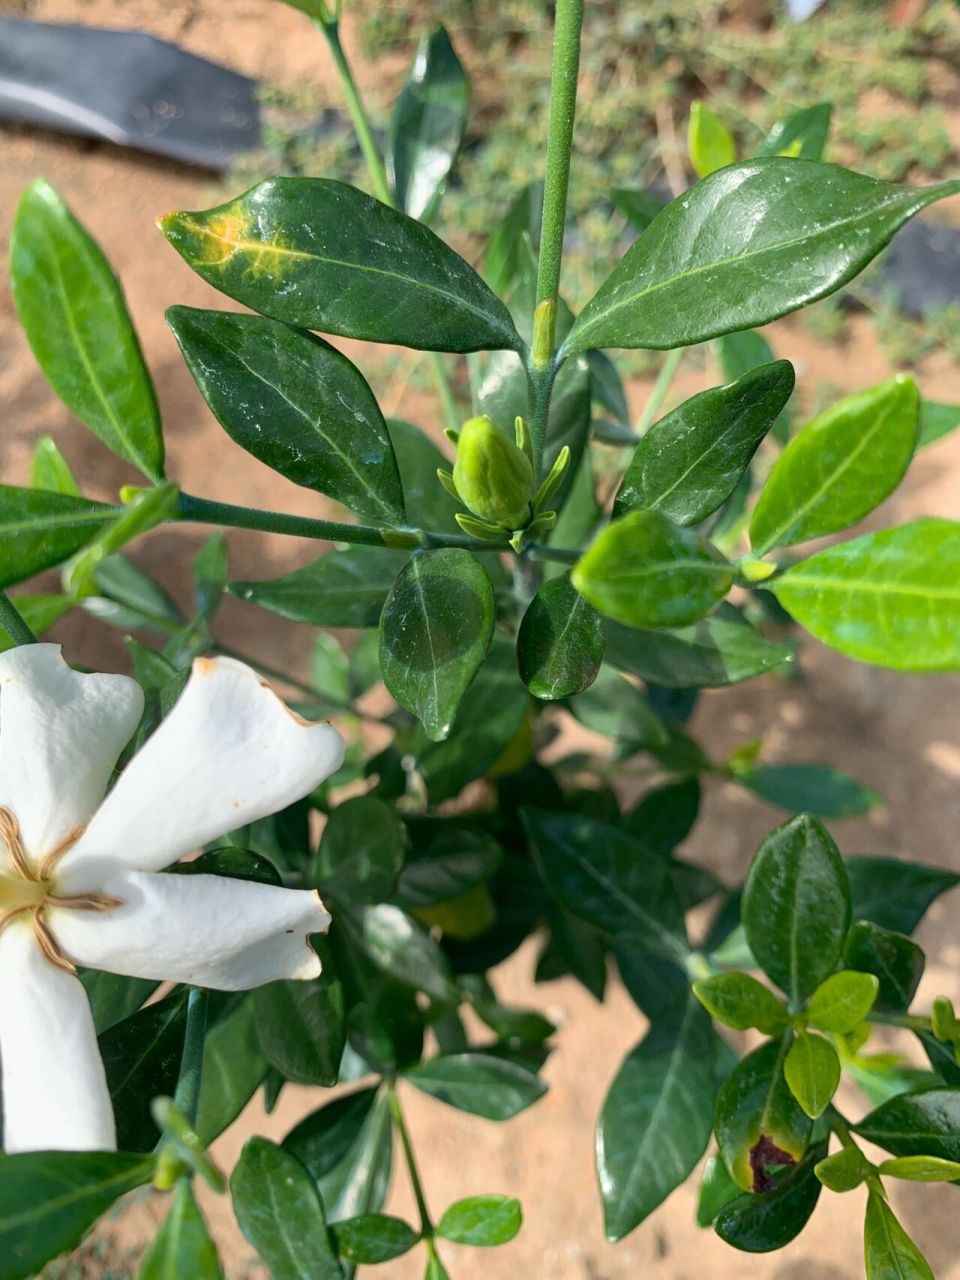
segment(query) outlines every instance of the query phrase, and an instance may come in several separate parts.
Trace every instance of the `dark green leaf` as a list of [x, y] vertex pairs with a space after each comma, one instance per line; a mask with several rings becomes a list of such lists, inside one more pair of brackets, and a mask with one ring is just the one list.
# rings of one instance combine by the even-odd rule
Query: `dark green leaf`
[[193, 562], [193, 574], [195, 586], [195, 597], [198, 610], [210, 621], [219, 607], [226, 584], [229, 571], [229, 551], [224, 535], [218, 532], [214, 534], [204, 543]]
[[388, 136], [387, 165], [398, 207], [414, 218], [429, 220], [438, 204], [462, 141], [466, 125], [470, 94], [469, 80], [444, 28], [439, 25], [421, 40], [409, 77], [393, 109]]
[[41, 368], [64, 403], [111, 451], [135, 465], [153, 482], [163, 477], [164, 451], [159, 410], [152, 384], [119, 285], [104, 255], [48, 183], [38, 179], [26, 190], [16, 213], [11, 244], [11, 283], [21, 324]]
[[194, 860], [177, 863], [170, 869], [171, 873], [183, 875], [215, 875], [277, 886], [282, 885], [282, 878], [276, 867], [266, 858], [249, 850], [230, 845], [204, 852]]
[[397, 701], [420, 719], [429, 738], [436, 742], [447, 737], [464, 693], [483, 663], [492, 639], [495, 614], [493, 589], [486, 571], [469, 551], [451, 548], [416, 554], [400, 573], [385, 603], [380, 625], [380, 664], [385, 685]]
[[775, 1170], [779, 1167], [796, 1163], [804, 1157], [813, 1124], [792, 1096], [783, 1074], [783, 1067], [792, 1037], [788, 1032], [781, 1040], [768, 1041], [742, 1059], [722, 1085], [717, 1096], [715, 1122], [718, 1145], [726, 1166], [740, 1187], [753, 1192], [771, 1190], [775, 1184]]
[[824, 1037], [798, 1030], [784, 1063], [784, 1075], [791, 1092], [807, 1115], [814, 1119], [822, 1115], [832, 1100], [840, 1081], [841, 1069], [839, 1058], [833, 1045]]
[[366, 795], [347, 799], [332, 811], [323, 832], [315, 865], [314, 881], [335, 899], [351, 903], [380, 902], [392, 896], [408, 845], [408, 836], [402, 820], [394, 808], [374, 796]]
[[718, 1156], [712, 1156], [706, 1161], [698, 1196], [696, 1219], [697, 1227], [704, 1228], [712, 1225], [720, 1212], [726, 1205], [741, 1194], [741, 1190], [731, 1177], [722, 1159]]
[[852, 915], [855, 920], [867, 920], [886, 929], [910, 935], [921, 921], [930, 905], [940, 896], [960, 883], [960, 873], [897, 858], [865, 857], [852, 857], [845, 860], [852, 900]]
[[354, 1265], [374, 1265], [393, 1260], [407, 1252], [417, 1243], [419, 1236], [407, 1223], [398, 1218], [376, 1213], [370, 1213], [342, 1220], [333, 1227], [331, 1232], [338, 1255]]
[[406, 985], [427, 993], [433, 999], [442, 1003], [457, 1003], [458, 994], [453, 984], [448, 963], [439, 945], [412, 917], [398, 907], [386, 902], [340, 914], [340, 923], [355, 943], [378, 968]]
[[301, 568], [279, 578], [269, 580], [232, 582], [228, 588], [232, 594], [286, 618], [319, 626], [348, 627], [372, 627], [377, 625], [386, 599], [397, 574], [407, 561], [407, 553], [383, 548], [351, 547], [347, 549], [329, 552]]
[[548, 580], [540, 589], [524, 614], [517, 640], [517, 658], [520, 676], [531, 693], [544, 700], [555, 700], [573, 695], [587, 688], [597, 676], [606, 644], [606, 630], [604, 620], [571, 585], [569, 577], [564, 575]]
[[880, 1106], [852, 1129], [863, 1138], [897, 1156], [928, 1155], [956, 1161], [960, 1159], [960, 1088], [932, 1088], [919, 1093], [898, 1095]]
[[617, 423], [629, 428], [630, 414], [622, 379], [615, 365], [603, 351], [594, 350], [587, 353], [593, 399], [611, 414]]
[[182, 627], [185, 620], [174, 602], [161, 586], [123, 555], [115, 554], [99, 562], [94, 571], [94, 583], [105, 599], [97, 599], [91, 611], [103, 621], [127, 629], [147, 627], [166, 635], [171, 635]]
[[866, 1280], [934, 1280], [933, 1272], [920, 1250], [903, 1229], [886, 1200], [872, 1188], [868, 1198], [864, 1235]]
[[741, 682], [782, 666], [793, 659], [793, 651], [785, 645], [767, 640], [749, 624], [741, 612], [732, 605], [724, 603], [709, 617], [679, 630], [642, 630], [608, 623], [606, 661], [659, 687], [686, 689], [721, 686]]
[[817, 1163], [827, 1153], [827, 1143], [821, 1143], [795, 1168], [779, 1178], [772, 1189], [756, 1194], [749, 1193], [741, 1196], [720, 1210], [714, 1225], [717, 1233], [727, 1244], [744, 1251], [758, 1253], [769, 1252], [783, 1248], [799, 1234], [813, 1213], [820, 1195], [821, 1185], [814, 1172]]
[[677, 526], [659, 512], [636, 510], [616, 521], [602, 531], [571, 572], [572, 584], [595, 608], [626, 625], [636, 627], [677, 627], [698, 621], [725, 596], [734, 582], [734, 570], [721, 553], [699, 534]]
[[652, 426], [642, 438], [627, 469], [614, 505], [614, 518], [636, 508], [658, 510], [680, 525], [696, 524], [717, 510], [734, 492], [755, 451], [785, 406], [794, 388], [794, 371], [788, 361], [777, 361], [749, 371], [735, 382], [694, 395]]
[[119, 509], [97, 502], [58, 493], [0, 485], [0, 588], [22, 581], [45, 569], [58, 565], [90, 541], [117, 517]]
[[149, 1181], [153, 1162], [136, 1155], [99, 1152], [64, 1152], [60, 1153], [27, 1153], [0, 1157], [0, 1280], [28, 1280], [50, 1259], [76, 1246], [95, 1220], [123, 1194]]
[[520, 1202], [516, 1198], [499, 1195], [486, 1195], [467, 1198], [452, 1204], [443, 1214], [436, 1228], [438, 1235], [459, 1244], [474, 1246], [494, 1246], [506, 1243], [516, 1236], [522, 1226], [522, 1211]]
[[937, 441], [960, 426], [960, 406], [939, 403], [922, 399], [920, 409], [920, 421], [918, 447], [924, 447]]
[[682, 843], [694, 826], [700, 808], [701, 786], [696, 776], [654, 788], [645, 794], [637, 806], [624, 817], [623, 822], [626, 829], [640, 840], [650, 851], [666, 856]]
[[932, 1066], [944, 1083], [951, 1086], [960, 1086], [960, 1063], [953, 1045], [939, 1041], [931, 1032], [921, 1031], [916, 1033]]
[[821, 102], [796, 111], [774, 124], [766, 138], [755, 151], [755, 157], [776, 156], [788, 151], [797, 158], [816, 161], [821, 160], [829, 130], [833, 108], [833, 103]]
[[186, 1021], [186, 992], [179, 990], [110, 1028], [98, 1039], [117, 1124], [118, 1147], [126, 1151], [147, 1152], [155, 1146], [160, 1135], [151, 1113], [151, 1101], [158, 1096], [172, 1096], [178, 1079]]
[[196, 1132], [203, 1142], [209, 1144], [230, 1126], [251, 1099], [267, 1073], [268, 1064], [261, 1049], [256, 1029], [253, 994], [241, 996], [233, 1006], [208, 1029], [203, 1064], [203, 1072]]
[[531, 251], [536, 252], [540, 239], [540, 229], [543, 200], [543, 181], [530, 182], [515, 198], [491, 238], [487, 247], [483, 273], [495, 293], [504, 297], [519, 274], [522, 266], [528, 261]]
[[464, 260], [422, 225], [356, 189], [326, 178], [280, 177], [263, 182], [232, 201], [208, 211], [173, 213], [160, 220], [163, 232], [189, 265], [214, 287], [251, 308], [289, 324], [339, 335], [424, 349], [461, 352], [521, 347], [508, 311]]
[[259, 1042], [267, 1061], [288, 1079], [301, 1084], [332, 1086], [337, 1082], [346, 1033], [343, 990], [328, 960], [321, 978], [309, 981], [294, 980], [274, 982], [256, 989], [253, 996]]
[[587, 689], [570, 700], [569, 708], [580, 723], [592, 731], [603, 735], [632, 749], [642, 748], [651, 749], [668, 744], [668, 731], [651, 707], [647, 696], [632, 683], [610, 668], [602, 666], [596, 679]]
[[189, 1180], [180, 1180], [174, 1189], [170, 1209], [159, 1233], [145, 1254], [138, 1275], [138, 1280], [173, 1280], [177, 1277], [188, 1277], [192, 1280], [222, 1280], [223, 1274], [215, 1247], [193, 1194]]
[[524, 810], [524, 820], [546, 886], [565, 908], [604, 930], [682, 965], [688, 954], [682, 912], [670, 874], [669, 864], [662, 858], [648, 852], [642, 843], [622, 830], [581, 816]]
[[833, 841], [821, 824], [807, 815], [800, 815], [774, 830], [764, 840], [753, 860], [744, 890], [741, 913], [750, 949], [765, 972], [789, 997], [794, 1006], [805, 1000], [836, 967], [850, 920], [850, 895], [845, 869]]
[[784, 764], [780, 765], [760, 765], [734, 769], [733, 776], [736, 781], [772, 804], [790, 812], [805, 811], [823, 818], [848, 818], [862, 815], [881, 802], [881, 797], [841, 771], [830, 766], [811, 764]]
[[652, 191], [643, 189], [629, 189], [619, 188], [609, 191], [610, 201], [619, 212], [625, 216], [630, 224], [641, 232], [646, 230], [653, 220], [664, 208], [664, 200]]
[[655, 1210], [690, 1174], [704, 1152], [711, 1133], [715, 1089], [714, 1072], [715, 1037], [708, 1017], [690, 996], [669, 1016], [656, 1020], [648, 1034], [623, 1062], [603, 1105], [597, 1133], [597, 1162], [607, 1239], [621, 1240]]
[[128, 978], [98, 970], [80, 970], [79, 975], [91, 1006], [98, 1035], [137, 1012], [155, 990], [159, 984], [153, 980]]
[[343, 1156], [320, 1176], [318, 1185], [331, 1223], [349, 1218], [380, 1211], [385, 1201], [390, 1182], [392, 1163], [392, 1128], [388, 1100], [383, 1095], [374, 1101], [355, 1140]]
[[845, 529], [862, 519], [894, 490], [905, 474], [916, 446], [920, 400], [914, 380], [899, 374], [874, 388], [843, 399], [815, 418], [792, 439], [777, 460], [762, 491], [751, 520], [750, 535], [754, 554], [761, 555], [776, 547], [789, 546]]
[[853, 658], [898, 670], [927, 672], [960, 668], [960, 522], [924, 518], [901, 527], [867, 535], [821, 552], [787, 570], [771, 587], [781, 604], [804, 627], [825, 644]]
[[536, 1074], [513, 1062], [479, 1052], [465, 1052], [430, 1059], [407, 1071], [404, 1078], [421, 1091], [456, 1108], [493, 1121], [503, 1121], [511, 1118], [537, 1101], [546, 1091], [547, 1087]]
[[396, 898], [406, 908], [433, 906], [460, 897], [488, 881], [498, 869], [503, 859], [503, 851], [494, 839], [483, 831], [456, 827], [444, 822], [430, 833], [413, 829], [413, 849], [401, 872]]
[[234, 1211], [242, 1232], [269, 1269], [273, 1280], [341, 1280], [342, 1274], [330, 1241], [322, 1203], [314, 1182], [296, 1157], [264, 1138], [254, 1137], [246, 1143], [230, 1180]]
[[755, 1028], [767, 1035], [775, 1035], [785, 1030], [789, 1020], [786, 1007], [769, 989], [748, 974], [736, 971], [714, 975], [697, 981], [692, 985], [695, 996], [713, 1017], [736, 1030]]
[[318, 1182], [338, 1166], [348, 1154], [360, 1136], [377, 1095], [377, 1088], [364, 1088], [338, 1097], [327, 1103], [298, 1123], [283, 1140], [283, 1147], [295, 1154]]
[[403, 421], [389, 418], [387, 427], [399, 468], [407, 517], [413, 525], [433, 531], [459, 533], [460, 529], [454, 514], [462, 509], [437, 479], [438, 468], [450, 469], [450, 461], [421, 429]]
[[906, 935], [882, 928], [868, 921], [859, 921], [852, 926], [847, 936], [844, 949], [844, 963], [847, 968], [874, 975], [879, 984], [875, 1004], [877, 1011], [901, 1013], [908, 1009], [918, 988], [925, 964], [924, 951]]
[[922, 190], [897, 187], [830, 165], [770, 157], [732, 166], [714, 173], [668, 205], [636, 243], [580, 315], [561, 350], [565, 354], [594, 347], [644, 347], [672, 349], [769, 322], [836, 290], [860, 271], [910, 217], [932, 203], [960, 190], [953, 181]]
[[399, 472], [387, 428], [372, 391], [357, 368], [344, 355], [317, 337], [260, 316], [201, 310], [180, 306], [169, 309], [166, 316], [189, 369], [208, 405], [230, 437], [250, 453], [291, 481], [337, 500], [368, 520], [391, 524], [404, 523], [404, 507]]

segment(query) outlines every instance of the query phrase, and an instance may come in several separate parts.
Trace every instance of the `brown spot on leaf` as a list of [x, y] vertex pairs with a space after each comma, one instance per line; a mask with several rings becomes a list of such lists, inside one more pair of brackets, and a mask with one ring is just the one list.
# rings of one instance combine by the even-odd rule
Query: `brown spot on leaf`
[[777, 1184], [770, 1170], [770, 1166], [795, 1165], [796, 1161], [794, 1157], [780, 1148], [766, 1134], [762, 1134], [750, 1151], [750, 1165], [753, 1177], [753, 1192], [763, 1192], [773, 1190]]

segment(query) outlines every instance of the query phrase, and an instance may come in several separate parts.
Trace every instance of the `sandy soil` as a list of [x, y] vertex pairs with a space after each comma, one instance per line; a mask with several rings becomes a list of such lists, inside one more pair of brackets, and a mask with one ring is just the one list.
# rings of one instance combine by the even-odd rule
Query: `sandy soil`
[[[768, 1258], [740, 1256], [693, 1226], [694, 1187], [685, 1188], [619, 1247], [603, 1243], [592, 1158], [592, 1128], [603, 1094], [622, 1057], [643, 1033], [644, 1021], [618, 986], [602, 1007], [570, 982], [534, 987], [529, 945], [495, 975], [504, 998], [543, 1009], [560, 1022], [558, 1049], [545, 1070], [551, 1091], [541, 1105], [499, 1128], [410, 1094], [409, 1115], [435, 1210], [463, 1195], [493, 1190], [521, 1196], [527, 1223], [516, 1241], [492, 1255], [449, 1246], [445, 1256], [455, 1280], [515, 1274], [562, 1280], [617, 1280], [642, 1274], [661, 1280], [749, 1275], [760, 1280], [854, 1280], [863, 1273], [859, 1237], [860, 1194], [824, 1198], [812, 1225], [786, 1253]], [[768, 760], [824, 760], [842, 767], [883, 794], [886, 804], [867, 818], [836, 825], [835, 833], [844, 851], [896, 853], [960, 869], [959, 678], [901, 677], [849, 664], [810, 643], [804, 657], [805, 680], [790, 684], [769, 680], [703, 697], [694, 728], [719, 752], [762, 734]], [[172, 207], [204, 207], [222, 194], [205, 176], [107, 146], [13, 130], [0, 133], [0, 237], [6, 237], [20, 190], [37, 174], [51, 179], [105, 246], [126, 288], [164, 408], [172, 476], [205, 496], [318, 514], [319, 500], [273, 474], [229, 442], [205, 410], [162, 319], [168, 304], [225, 305], [164, 244], [153, 224], [156, 215]], [[141, 0], [0, 0], [0, 12], [29, 12], [36, 18], [141, 27], [275, 83], [289, 85], [330, 74], [324, 50], [299, 13], [266, 0], [237, 0], [229, 6], [178, 0], [159, 7]], [[91, 494], [109, 496], [134, 477], [85, 433], [51, 395], [19, 333], [5, 281], [0, 291], [0, 402], [4, 407], [0, 475], [13, 482], [25, 480], [32, 444], [40, 432], [52, 431]], [[688, 849], [731, 880], [740, 874], [762, 834], [779, 820], [775, 811], [726, 785], [709, 789], [705, 817]], [[824, 350], [795, 322], [784, 322], [773, 333], [778, 352], [795, 360], [800, 381], [828, 381], [851, 390], [868, 386], [891, 372], [868, 325], [858, 321], [844, 350]], [[872, 519], [877, 527], [922, 514], [960, 515], [960, 436], [924, 452], [898, 496]], [[954, 1190], [915, 1187], [894, 1196], [907, 1228], [922, 1244], [940, 1280], [960, 1275], [960, 1230], [951, 1215]], [[249, 649], [265, 652], [274, 666], [303, 665], [310, 642], [308, 632], [232, 602], [224, 611], [223, 628], [238, 627]], [[932, 956], [920, 996], [960, 995], [954, 896], [932, 910], [921, 935]], [[105, 1228], [87, 1276], [115, 1275], [163, 1212], [153, 1198], [142, 1198]], [[235, 576], [269, 576], [308, 560], [318, 549], [283, 539], [230, 535]], [[251, 1132], [280, 1136], [320, 1100], [318, 1094], [290, 1087], [269, 1119], [254, 1107], [221, 1143], [217, 1155], [228, 1168]], [[138, 552], [143, 565], [177, 590], [204, 531], [186, 528], [152, 533]], [[74, 660], [122, 665], [121, 641], [78, 616], [58, 629]], [[205, 1198], [230, 1279], [262, 1275], [239, 1234], [225, 1199]], [[960, 400], [960, 373], [936, 357], [922, 370], [921, 385], [934, 399]], [[417, 1254], [381, 1269], [387, 1280], [408, 1280], [422, 1273]], [[354, 345], [350, 352], [383, 388], [380, 353]], [[402, 1171], [392, 1193], [390, 1209], [413, 1218], [412, 1200]], [[428, 400], [410, 394], [403, 403], [403, 414], [426, 425], [433, 412]], [[679, 380], [677, 394], [701, 389], [704, 373]]]

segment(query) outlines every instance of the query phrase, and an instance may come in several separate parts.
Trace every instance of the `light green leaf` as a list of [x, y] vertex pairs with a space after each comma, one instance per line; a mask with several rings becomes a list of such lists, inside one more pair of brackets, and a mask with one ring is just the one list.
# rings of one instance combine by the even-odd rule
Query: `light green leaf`
[[821, 102], [794, 112], [774, 124], [767, 136], [754, 153], [756, 157], [781, 155], [787, 152], [795, 153], [797, 159], [821, 161], [830, 126], [833, 107], [831, 102]]
[[891, 185], [830, 165], [784, 158], [765, 158], [727, 167], [711, 175], [667, 205], [580, 314], [561, 350], [563, 355], [596, 347], [638, 347], [672, 349], [763, 324], [833, 292], [859, 272], [909, 218], [932, 203], [960, 191], [957, 181], [920, 190]]
[[820, 1161], [815, 1168], [816, 1175], [820, 1182], [830, 1190], [837, 1193], [843, 1193], [856, 1188], [873, 1172], [873, 1167], [857, 1146], [849, 1146]]
[[884, 1175], [910, 1181], [929, 1182], [955, 1182], [960, 1180], [960, 1162], [929, 1156], [907, 1156], [887, 1159], [880, 1163], [879, 1172]]
[[807, 1016], [811, 1025], [821, 1030], [841, 1034], [853, 1031], [869, 1013], [875, 1003], [879, 987], [878, 979], [872, 974], [847, 969], [825, 979], [814, 992], [807, 1003]]
[[397, 1218], [375, 1212], [342, 1220], [330, 1229], [338, 1254], [353, 1265], [374, 1265], [393, 1260], [407, 1252], [417, 1243], [419, 1236], [407, 1223]]
[[841, 400], [805, 426], [785, 448], [772, 469], [753, 514], [749, 531], [754, 552], [759, 556], [778, 546], [789, 546], [845, 529], [867, 515], [897, 487], [907, 470], [917, 442], [920, 398], [915, 382], [902, 374], [873, 388]]
[[933, 1272], [923, 1255], [901, 1226], [890, 1207], [880, 1194], [871, 1190], [868, 1201], [864, 1231], [866, 1280], [934, 1280]]
[[839, 1058], [832, 1044], [823, 1037], [803, 1031], [798, 1031], [784, 1063], [784, 1075], [791, 1092], [810, 1119], [816, 1119], [823, 1113], [831, 1101], [839, 1084], [841, 1073]]
[[459, 1244], [481, 1247], [495, 1246], [509, 1242], [518, 1234], [522, 1224], [522, 1211], [520, 1202], [516, 1198], [499, 1195], [472, 1196], [456, 1202], [443, 1213], [436, 1229], [438, 1235]]
[[637, 510], [616, 521], [603, 530], [572, 571], [571, 582], [593, 607], [628, 626], [655, 628], [677, 627], [697, 621], [725, 596], [733, 584], [734, 571], [721, 553], [699, 534], [680, 528], [658, 512]]
[[51, 436], [45, 435], [39, 438], [34, 447], [31, 474], [31, 487], [77, 497], [82, 496], [79, 487], [66, 459]]
[[190, 1181], [185, 1179], [178, 1182], [174, 1190], [170, 1209], [158, 1235], [147, 1250], [138, 1273], [138, 1280], [177, 1280], [181, 1277], [193, 1280], [222, 1280], [223, 1273], [216, 1250], [192, 1191]]
[[705, 178], [711, 173], [736, 161], [737, 151], [735, 140], [724, 122], [702, 102], [696, 100], [691, 107], [688, 130], [688, 151], [691, 163], [698, 177]]
[[159, 411], [153, 387], [119, 284], [101, 251], [54, 190], [44, 180], [37, 180], [26, 190], [16, 213], [11, 244], [11, 283], [20, 321], [40, 366], [60, 398], [111, 451], [139, 468], [152, 481], [163, 478], [164, 450]]
[[786, 1029], [789, 1019], [785, 1005], [766, 987], [748, 974], [731, 971], [695, 981], [692, 988], [695, 996], [713, 1017], [736, 1030], [756, 1029], [768, 1035], [775, 1035]]
[[960, 668], [960, 523], [941, 519], [922, 519], [900, 527], [867, 535], [819, 553], [787, 570], [770, 584], [770, 589], [798, 623], [827, 645], [857, 660], [904, 671], [945, 671]]

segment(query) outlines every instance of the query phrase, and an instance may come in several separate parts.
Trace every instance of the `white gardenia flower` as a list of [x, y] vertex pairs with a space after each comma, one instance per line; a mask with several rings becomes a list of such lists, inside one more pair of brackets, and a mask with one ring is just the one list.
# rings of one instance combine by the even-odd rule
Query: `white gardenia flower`
[[199, 659], [176, 706], [104, 795], [118, 756], [140, 721], [144, 695], [135, 681], [122, 675], [76, 673], [63, 661], [58, 645], [37, 644], [0, 654], [0, 1057], [5, 1151], [116, 1149], [115, 1124], [89, 1005], [73, 966], [87, 966], [123, 975], [231, 990], [248, 989], [277, 979], [314, 978], [321, 969], [308, 935], [326, 930], [331, 920], [316, 893], [208, 875], [184, 876], [157, 874], [185, 855], [226, 833], [290, 805], [335, 771], [343, 759], [343, 740], [331, 726], [301, 721], [248, 666], [227, 658]]

